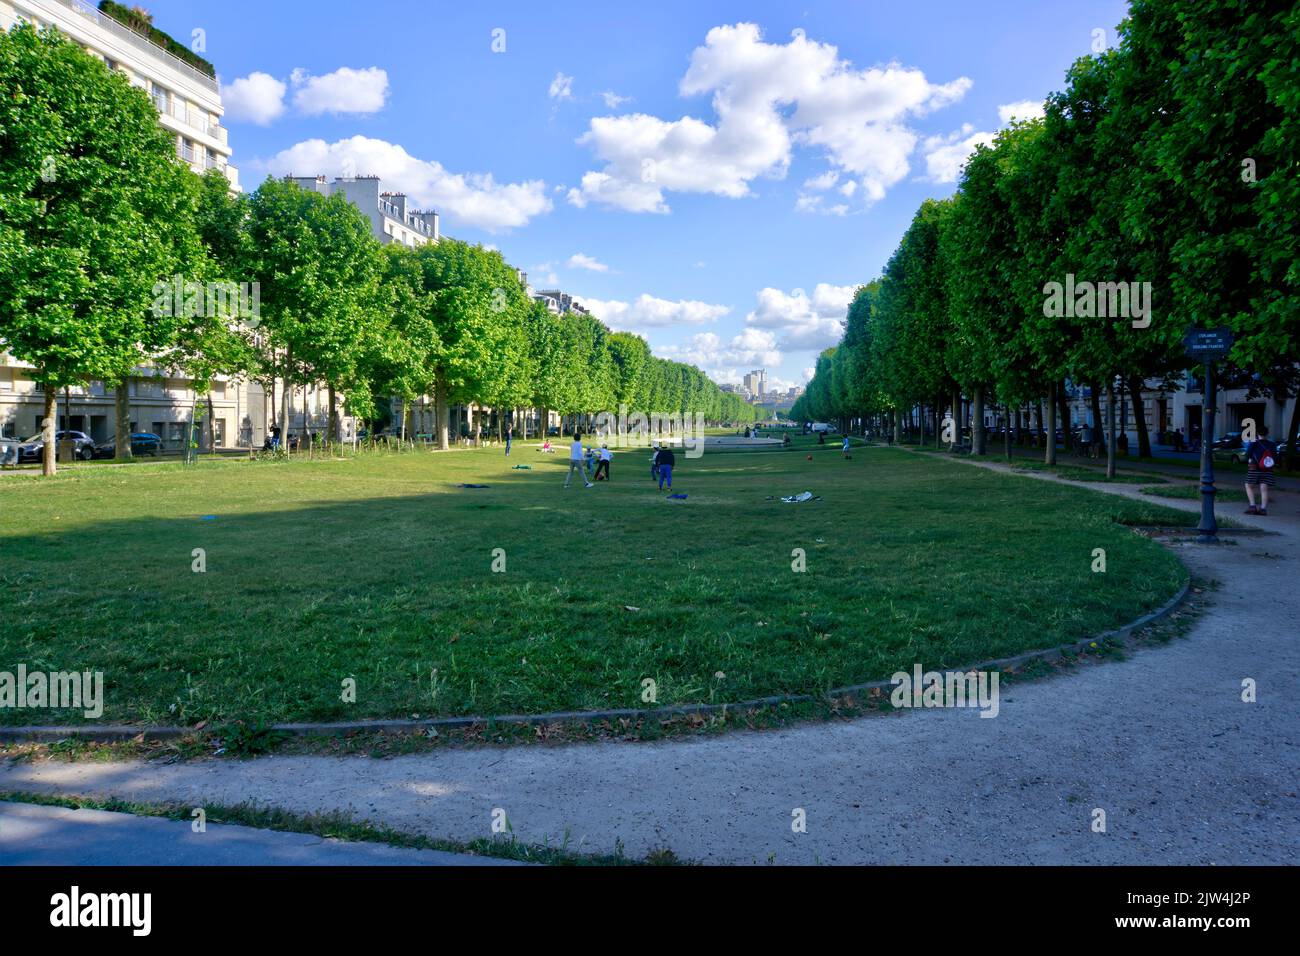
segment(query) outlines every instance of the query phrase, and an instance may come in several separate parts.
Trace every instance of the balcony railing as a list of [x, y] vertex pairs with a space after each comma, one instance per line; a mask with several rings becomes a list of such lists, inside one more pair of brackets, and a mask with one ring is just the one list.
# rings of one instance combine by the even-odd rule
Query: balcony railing
[[217, 81], [188, 63], [112, 18], [102, 13], [86, 0], [57, 0], [61, 4], [130, 44], [139, 50], [152, 56], [162, 58], [167, 64], [190, 80], [215, 93], [219, 92], [219, 85]]

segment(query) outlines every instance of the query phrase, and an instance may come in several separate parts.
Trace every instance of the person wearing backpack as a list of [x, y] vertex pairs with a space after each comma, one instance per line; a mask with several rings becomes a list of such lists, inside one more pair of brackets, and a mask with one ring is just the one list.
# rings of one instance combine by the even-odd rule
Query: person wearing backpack
[[[1268, 510], [1269, 489], [1275, 484], [1275, 471], [1279, 454], [1277, 444], [1267, 438], [1268, 430], [1266, 425], [1261, 424], [1258, 429], [1258, 437], [1248, 445], [1246, 450], [1247, 470], [1245, 489], [1249, 504], [1245, 514], [1267, 516]], [[1255, 491], [1260, 495], [1259, 507], [1256, 507]]]

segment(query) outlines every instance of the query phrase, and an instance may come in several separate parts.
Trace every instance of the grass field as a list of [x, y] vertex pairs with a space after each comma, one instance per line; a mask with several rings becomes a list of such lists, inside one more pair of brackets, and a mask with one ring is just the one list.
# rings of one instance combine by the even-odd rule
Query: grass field
[[[1149, 487], [1144, 487], [1140, 489], [1142, 493], [1160, 497], [1188, 500], [1199, 500], [1201, 496], [1199, 484], [1181, 484]], [[1247, 501], [1247, 496], [1240, 486], [1224, 488], [1222, 480], [1216, 480], [1216, 502], [1243, 503]], [[1277, 495], [1276, 488], [1272, 494]]]
[[[798, 437], [791, 449], [680, 456], [674, 487], [688, 499], [670, 502], [650, 482], [644, 450], [616, 453], [611, 484], [563, 489], [564, 460], [518, 442], [509, 460], [498, 450], [365, 454], [349, 460], [293, 463], [232, 461], [75, 468], [54, 479], [0, 477], [0, 670], [103, 670], [106, 684], [105, 721], [172, 723], [241, 719], [304, 720], [504, 713], [642, 706], [642, 680], [655, 680], [658, 704], [732, 701], [785, 692], [815, 692], [911, 669], [959, 665], [1084, 638], [1162, 604], [1186, 578], [1173, 554], [1123, 524], [1188, 525], [1196, 517], [1172, 509], [880, 447], [858, 448], [847, 462], [835, 446]], [[2, 724], [83, 722], [80, 713], [5, 709]], [[823, 499], [793, 506], [778, 499], [806, 489]], [[1107, 551], [1107, 573], [1091, 573], [1094, 548]], [[340, 700], [344, 678], [356, 679], [356, 703]], [[206, 572], [192, 571], [194, 548], [206, 550]], [[806, 551], [807, 572], [791, 570], [795, 548]], [[505, 550], [505, 572], [493, 572], [494, 549]]]

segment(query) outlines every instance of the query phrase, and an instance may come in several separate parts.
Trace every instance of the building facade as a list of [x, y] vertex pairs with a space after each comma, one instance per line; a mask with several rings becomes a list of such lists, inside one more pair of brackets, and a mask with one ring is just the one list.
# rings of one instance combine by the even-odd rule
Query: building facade
[[8, 30], [25, 21], [42, 28], [53, 26], [113, 69], [123, 74], [132, 85], [145, 91], [153, 101], [162, 126], [174, 136], [178, 156], [200, 175], [209, 169], [221, 169], [236, 192], [240, 189], [237, 169], [229, 163], [232, 153], [226, 129], [221, 124], [223, 110], [219, 85], [215, 76], [173, 54], [159, 44], [103, 12], [85, 0], [0, 0], [0, 29]]
[[[225, 128], [221, 124], [223, 113], [219, 84], [214, 76], [82, 0], [0, 0], [0, 29], [9, 30], [22, 23], [55, 28], [152, 97], [162, 127], [175, 137], [177, 154], [197, 175], [214, 168], [225, 174], [233, 193], [241, 188]], [[165, 448], [182, 449], [188, 422], [198, 409], [211, 409], [213, 441], [217, 447], [232, 447], [252, 440], [261, 390], [227, 376], [218, 376], [210, 391], [196, 394], [190, 380], [171, 376], [166, 371], [141, 365], [128, 381], [132, 431], [153, 431], [162, 437]], [[0, 351], [0, 433], [7, 437], [27, 437], [41, 431], [44, 395], [30, 365]], [[58, 428], [83, 431], [99, 442], [113, 437], [116, 425], [114, 388], [93, 381], [58, 392]]]
[[382, 243], [400, 243], [410, 247], [439, 242], [439, 215], [433, 211], [418, 211], [408, 202], [408, 198], [404, 193], [383, 191], [378, 176], [337, 177], [330, 183], [324, 175], [307, 177], [291, 176], [287, 178], [304, 189], [326, 195], [342, 195], [362, 212], [370, 221], [373, 235]]

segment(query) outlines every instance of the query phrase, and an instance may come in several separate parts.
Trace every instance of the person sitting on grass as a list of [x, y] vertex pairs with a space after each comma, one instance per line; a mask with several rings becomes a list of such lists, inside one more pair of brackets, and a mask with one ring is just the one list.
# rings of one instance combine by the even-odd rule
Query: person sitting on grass
[[672, 470], [675, 465], [675, 456], [667, 445], [661, 447], [656, 457], [658, 470], [659, 490], [663, 490], [666, 482], [668, 490], [672, 490]]
[[568, 488], [575, 470], [582, 479], [586, 488], [593, 487], [592, 483], [588, 481], [583, 471], [584, 467], [584, 458], [582, 438], [581, 433], [575, 433], [570, 448], [569, 467], [566, 477], [564, 487]]
[[[1268, 516], [1269, 489], [1276, 483], [1274, 471], [1279, 452], [1276, 444], [1267, 438], [1268, 430], [1266, 425], [1261, 424], [1258, 429], [1258, 437], [1246, 446], [1247, 473], [1245, 481], [1245, 489], [1249, 504], [1245, 514]], [[1260, 497], [1260, 505], [1256, 508], [1255, 495], [1257, 490]]]

